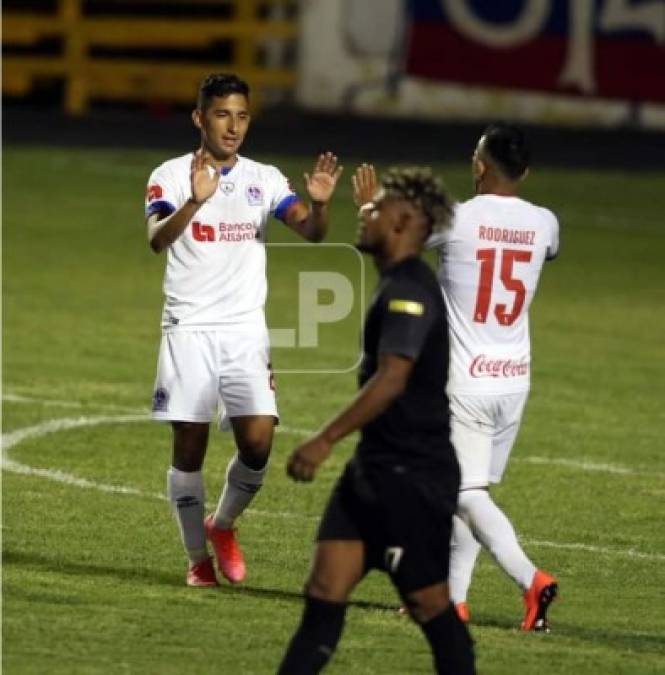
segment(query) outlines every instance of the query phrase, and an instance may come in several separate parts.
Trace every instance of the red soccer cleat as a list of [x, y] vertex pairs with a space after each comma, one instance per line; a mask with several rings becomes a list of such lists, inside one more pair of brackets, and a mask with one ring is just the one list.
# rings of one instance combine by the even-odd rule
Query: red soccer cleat
[[197, 563], [190, 564], [187, 575], [187, 585], [191, 587], [213, 587], [219, 585], [215, 574], [211, 556]]
[[215, 527], [214, 523], [213, 516], [209, 515], [204, 522], [206, 534], [214, 549], [218, 567], [220, 571], [226, 579], [232, 583], [238, 583], [243, 581], [246, 575], [246, 567], [242, 551], [236, 539], [235, 533], [235, 529], [222, 529]]
[[557, 595], [558, 589], [558, 585], [555, 578], [537, 569], [530, 588], [524, 594], [524, 602], [526, 610], [524, 619], [521, 625], [521, 629], [525, 631], [532, 631], [550, 632], [549, 622], [546, 615], [549, 605], [553, 602]]

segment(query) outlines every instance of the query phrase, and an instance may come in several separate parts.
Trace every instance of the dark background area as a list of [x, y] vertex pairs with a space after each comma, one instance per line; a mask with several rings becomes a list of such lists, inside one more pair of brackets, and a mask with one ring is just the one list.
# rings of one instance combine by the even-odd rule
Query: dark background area
[[[255, 118], [243, 150], [243, 154], [283, 153], [308, 155], [329, 148], [342, 157], [350, 157], [371, 161], [427, 162], [432, 161], [468, 161], [484, 123], [434, 123], [312, 113], [290, 108], [268, 109]], [[174, 107], [121, 108], [113, 106], [95, 108], [84, 118], [69, 117], [51, 105], [47, 108], [10, 102], [3, 106], [3, 142], [13, 144], [162, 148], [181, 153], [196, 144], [197, 138], [187, 109]], [[665, 170], [665, 134], [627, 129], [600, 130], [526, 126], [532, 144], [534, 164], [565, 167]]]
[[[405, 120], [309, 112], [297, 107], [294, 90], [269, 91], [260, 115], [256, 115], [242, 153], [249, 154], [292, 154], [309, 156], [329, 148], [342, 157], [381, 162], [413, 162], [468, 161], [484, 123]], [[61, 78], [37, 77], [31, 83], [30, 91], [17, 98], [3, 97], [3, 130], [4, 143], [42, 145], [163, 148], [166, 152], [181, 153], [196, 145], [198, 137], [191, 125], [189, 107], [160, 101], [131, 104], [116, 100], [105, 104], [96, 99], [85, 116], [68, 116], [63, 112], [64, 86]], [[635, 125], [611, 129], [526, 126], [532, 144], [534, 165], [564, 167], [665, 170], [665, 132], [641, 131]], [[82, 0], [81, 9], [83, 17], [166, 18], [198, 20], [233, 20], [241, 4], [195, 0], [182, 1], [138, 0]], [[233, 69], [239, 42], [230, 38], [206, 42], [200, 46], [176, 47], [166, 39], [163, 46], [90, 45], [89, 59], [102, 58], [110, 61], [128, 59], [165, 63], [220, 63], [220, 69]], [[3, 54], [50, 57], [64, 52], [66, 39], [64, 32], [60, 37], [49, 35], [26, 43], [3, 40]], [[6, 14], [58, 16], [58, 0], [7, 0], [2, 4]], [[285, 67], [297, 68], [297, 41], [286, 39], [282, 56]], [[299, 3], [285, 0], [282, 4], [287, 20], [297, 18]], [[256, 4], [256, 18], [268, 18], [272, 3], [267, 0]], [[253, 58], [255, 64], [265, 64], [264, 45], [258, 40]]]

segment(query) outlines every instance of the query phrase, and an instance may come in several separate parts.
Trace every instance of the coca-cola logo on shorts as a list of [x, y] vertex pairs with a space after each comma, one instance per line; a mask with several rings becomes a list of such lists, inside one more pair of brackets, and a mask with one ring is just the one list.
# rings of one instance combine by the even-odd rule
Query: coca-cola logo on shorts
[[525, 359], [516, 360], [512, 359], [491, 358], [483, 354], [475, 356], [470, 366], [469, 371], [471, 376], [477, 378], [487, 377], [500, 378], [508, 378], [528, 375], [529, 370], [529, 362]]

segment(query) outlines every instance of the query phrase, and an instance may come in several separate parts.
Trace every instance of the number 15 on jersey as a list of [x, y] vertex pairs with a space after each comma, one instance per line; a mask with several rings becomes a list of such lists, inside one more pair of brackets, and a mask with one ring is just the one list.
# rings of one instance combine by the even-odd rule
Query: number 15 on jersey
[[491, 304], [494, 279], [494, 272], [498, 257], [500, 261], [500, 279], [505, 289], [514, 293], [512, 307], [508, 308], [508, 304], [498, 303], [494, 306], [494, 314], [499, 324], [505, 326], [509, 326], [513, 324], [520, 314], [523, 308], [526, 296], [526, 289], [524, 283], [519, 279], [514, 277], [514, 263], [530, 263], [533, 252], [524, 250], [486, 248], [477, 250], [476, 259], [480, 261], [479, 282], [474, 314], [474, 321], [478, 323], [485, 323], [488, 318]]

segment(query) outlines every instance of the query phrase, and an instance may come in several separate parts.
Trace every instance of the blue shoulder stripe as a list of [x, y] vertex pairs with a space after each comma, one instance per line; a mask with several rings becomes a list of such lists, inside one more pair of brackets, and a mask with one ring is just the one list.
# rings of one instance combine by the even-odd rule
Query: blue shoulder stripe
[[146, 217], [150, 217], [156, 213], [159, 213], [162, 217], [166, 217], [172, 213], [176, 210], [174, 206], [169, 202], [165, 200], [158, 200], [150, 203], [146, 206]]

